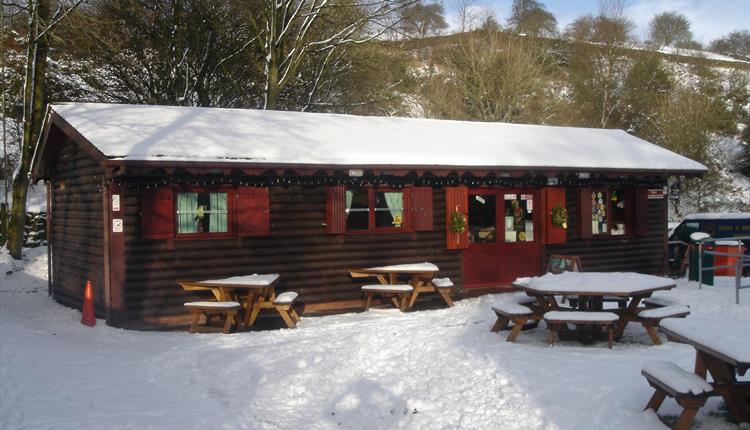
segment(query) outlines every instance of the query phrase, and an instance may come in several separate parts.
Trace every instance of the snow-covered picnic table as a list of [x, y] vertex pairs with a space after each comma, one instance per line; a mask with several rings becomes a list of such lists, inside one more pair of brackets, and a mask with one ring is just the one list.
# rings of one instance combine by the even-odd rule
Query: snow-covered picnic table
[[750, 381], [738, 381], [737, 374], [744, 374], [750, 367], [750, 314], [746, 318], [732, 319], [711, 319], [691, 317], [683, 319], [669, 319], [661, 322], [660, 327], [672, 340], [692, 345], [696, 350], [695, 373], [705, 379], [709, 372], [713, 379], [713, 395], [722, 396], [730, 412], [738, 422], [750, 422]]
[[[180, 285], [187, 291], [206, 290], [211, 291], [218, 302], [236, 301], [240, 303], [244, 311], [243, 322], [237, 325], [248, 329], [254, 322], [261, 309], [276, 309], [288, 325], [295, 319], [288, 307], [288, 300], [283, 300], [285, 293], [277, 297], [275, 287], [280, 274], [253, 274], [251, 275], [237, 276], [225, 278], [197, 281], [179, 281]], [[295, 292], [292, 303], [297, 296]]]
[[629, 272], [565, 272], [557, 274], [550, 273], [537, 277], [525, 277], [516, 279], [513, 283], [514, 287], [537, 299], [544, 312], [560, 310], [555, 296], [578, 296], [579, 308], [584, 311], [595, 312], [603, 312], [603, 300], [605, 296], [615, 296], [630, 300], [625, 308], [617, 310], [619, 318], [614, 332], [616, 339], [621, 337], [628, 323], [637, 319], [641, 300], [650, 297], [655, 291], [671, 289], [675, 287], [675, 282], [669, 278]]
[[382, 285], [399, 284], [398, 277], [409, 277], [408, 283], [413, 287], [413, 291], [405, 308], [409, 309], [413, 307], [419, 294], [427, 292], [435, 292], [442, 298], [449, 307], [455, 305], [449, 295], [451, 283], [447, 288], [442, 287], [447, 279], [442, 280], [437, 286], [432, 282], [434, 277], [439, 271], [438, 266], [432, 263], [424, 262], [425, 263], [403, 264], [390, 265], [364, 268], [357, 268], [347, 269], [352, 278], [376, 277]]

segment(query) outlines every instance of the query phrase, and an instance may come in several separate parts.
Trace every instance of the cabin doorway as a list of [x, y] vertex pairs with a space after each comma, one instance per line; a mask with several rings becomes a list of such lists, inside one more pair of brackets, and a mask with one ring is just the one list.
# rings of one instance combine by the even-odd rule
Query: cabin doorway
[[470, 288], [507, 285], [519, 276], [535, 276], [541, 272], [541, 249], [540, 194], [538, 190], [518, 188], [510, 189], [481, 188], [468, 191], [468, 223], [469, 245], [463, 254], [462, 263], [464, 286]]

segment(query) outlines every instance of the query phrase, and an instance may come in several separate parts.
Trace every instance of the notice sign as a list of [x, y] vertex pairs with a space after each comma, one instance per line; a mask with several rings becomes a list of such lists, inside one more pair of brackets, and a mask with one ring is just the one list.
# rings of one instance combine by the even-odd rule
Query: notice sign
[[112, 231], [115, 233], [122, 233], [123, 231], [123, 220], [118, 218], [112, 220]]
[[116, 212], [120, 211], [120, 195], [118, 194], [113, 194], [112, 197], [112, 212]]
[[647, 192], [648, 199], [662, 199], [665, 197], [665, 193], [663, 189], [659, 188], [660, 189], [648, 189]]

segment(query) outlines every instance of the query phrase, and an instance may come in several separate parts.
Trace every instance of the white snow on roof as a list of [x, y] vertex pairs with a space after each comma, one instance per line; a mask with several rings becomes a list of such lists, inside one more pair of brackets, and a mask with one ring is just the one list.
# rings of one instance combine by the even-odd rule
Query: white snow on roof
[[387, 166], [546, 167], [564, 167], [578, 169], [603, 169], [702, 172], [707, 169], [701, 164], [618, 130], [386, 117], [373, 117], [331, 114], [233, 109], [80, 103], [52, 105], [52, 109], [109, 158], [131, 160], [196, 161], [352, 166]]
[[725, 213], [698, 213], [687, 215], [684, 220], [701, 220], [722, 219], [726, 220], [731, 219], [750, 219], [750, 212], [740, 212], [732, 213], [729, 212]]

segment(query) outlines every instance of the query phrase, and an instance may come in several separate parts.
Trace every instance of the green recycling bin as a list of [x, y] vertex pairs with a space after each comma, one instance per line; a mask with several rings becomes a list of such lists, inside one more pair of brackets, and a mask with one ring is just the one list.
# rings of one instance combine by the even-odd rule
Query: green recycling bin
[[[689, 253], [688, 257], [689, 267], [689, 281], [699, 281], [699, 274], [701, 266], [699, 264], [699, 243], [702, 238], [711, 237], [705, 233], [697, 232], [690, 235], [691, 243], [689, 246]], [[706, 270], [705, 268], [714, 266], [714, 255], [704, 253], [701, 264], [702, 264], [702, 283], [708, 285], [714, 285], [714, 270], [712, 269]], [[713, 250], [713, 245], [703, 244], [703, 250]]]

